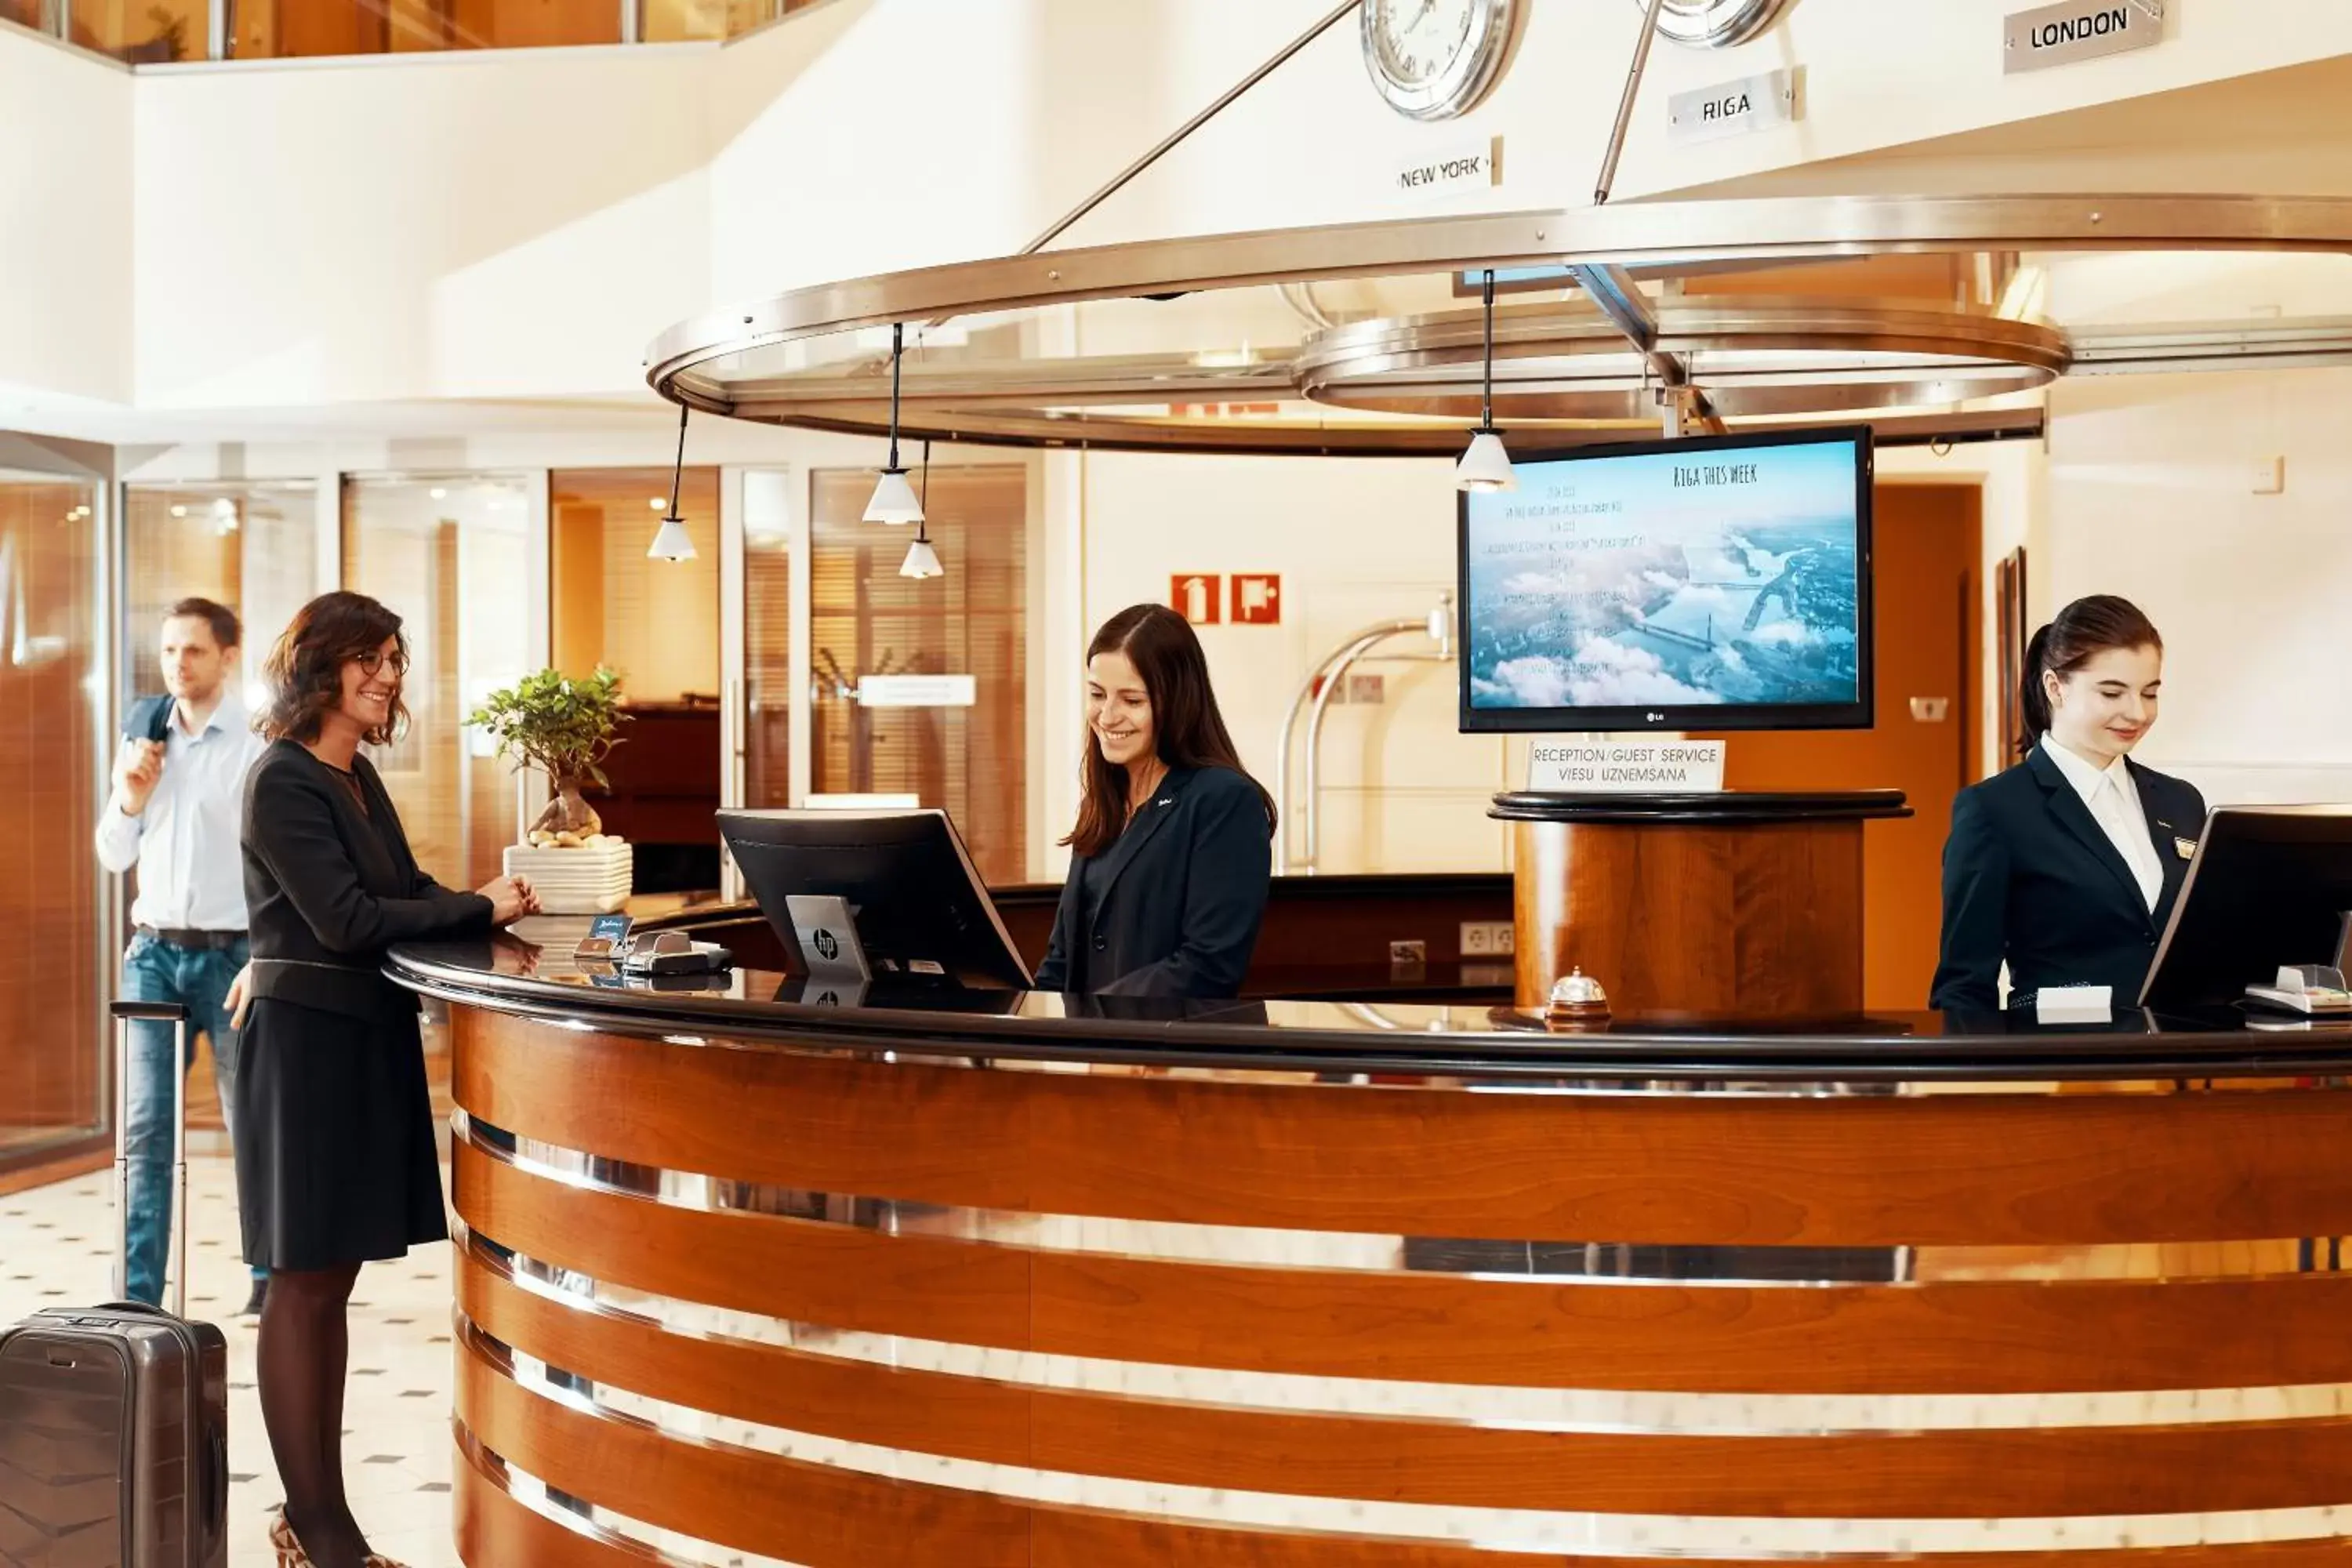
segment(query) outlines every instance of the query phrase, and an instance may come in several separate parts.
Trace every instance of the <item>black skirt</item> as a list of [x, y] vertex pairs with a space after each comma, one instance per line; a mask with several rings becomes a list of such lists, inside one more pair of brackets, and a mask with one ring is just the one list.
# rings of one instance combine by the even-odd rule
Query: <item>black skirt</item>
[[410, 1246], [446, 1239], [447, 1229], [417, 1016], [412, 1006], [386, 1017], [365, 1019], [264, 996], [255, 1001], [240, 1042], [241, 1057], [236, 1085], [235, 1152], [246, 1261], [269, 1269], [311, 1269], [402, 1257]]

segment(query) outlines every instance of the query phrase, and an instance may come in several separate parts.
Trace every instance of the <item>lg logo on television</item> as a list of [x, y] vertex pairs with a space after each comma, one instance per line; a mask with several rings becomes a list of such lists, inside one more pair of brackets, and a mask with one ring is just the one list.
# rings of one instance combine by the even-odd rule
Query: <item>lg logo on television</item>
[[1664, 721], [1664, 714], [1653, 711], [1645, 714], [1646, 721], [1653, 723], [1659, 723]]

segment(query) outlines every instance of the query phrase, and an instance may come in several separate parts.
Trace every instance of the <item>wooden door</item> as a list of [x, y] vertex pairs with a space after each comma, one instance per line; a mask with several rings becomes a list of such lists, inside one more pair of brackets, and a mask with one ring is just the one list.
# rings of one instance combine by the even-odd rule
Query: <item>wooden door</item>
[[1940, 920], [1940, 861], [1954, 794], [1977, 776], [1976, 696], [1979, 646], [1980, 494], [1974, 485], [1882, 482], [1874, 490], [1875, 724], [1868, 731], [1746, 733], [1727, 737], [1727, 785], [1733, 789], [1774, 790], [1895, 787], [1904, 790], [1915, 813], [1909, 819], [1866, 824], [1864, 865], [1864, 1004], [1873, 1010], [1925, 1008], [1937, 952]]

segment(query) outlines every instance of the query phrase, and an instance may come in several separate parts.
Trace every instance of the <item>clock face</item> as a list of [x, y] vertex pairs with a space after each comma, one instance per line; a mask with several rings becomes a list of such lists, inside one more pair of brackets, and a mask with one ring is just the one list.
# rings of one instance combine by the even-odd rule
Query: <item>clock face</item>
[[1360, 15], [1362, 48], [1367, 69], [1382, 97], [1401, 113], [1420, 120], [1441, 120], [1463, 113], [1481, 98], [1500, 70], [1522, 0], [1363, 0]]

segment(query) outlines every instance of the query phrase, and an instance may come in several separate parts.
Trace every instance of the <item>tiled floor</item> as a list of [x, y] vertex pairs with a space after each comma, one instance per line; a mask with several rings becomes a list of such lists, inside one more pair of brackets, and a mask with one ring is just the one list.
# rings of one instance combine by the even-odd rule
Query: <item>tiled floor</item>
[[[345, 1467], [353, 1507], [376, 1550], [415, 1568], [457, 1568], [450, 1538], [451, 1394], [449, 1248], [443, 1244], [414, 1250], [404, 1261], [370, 1265], [362, 1272], [352, 1312], [352, 1373], [346, 1404]], [[255, 1322], [232, 1315], [247, 1298], [247, 1278], [238, 1256], [230, 1161], [213, 1155], [191, 1160], [190, 1315], [218, 1322], [227, 1334], [230, 1369], [231, 1568], [272, 1568], [263, 1516], [281, 1498], [254, 1386]], [[0, 1322], [12, 1323], [43, 1307], [96, 1303], [108, 1298], [113, 1254], [110, 1171], [0, 1198]]]

